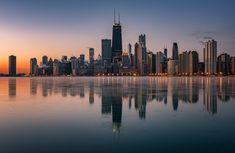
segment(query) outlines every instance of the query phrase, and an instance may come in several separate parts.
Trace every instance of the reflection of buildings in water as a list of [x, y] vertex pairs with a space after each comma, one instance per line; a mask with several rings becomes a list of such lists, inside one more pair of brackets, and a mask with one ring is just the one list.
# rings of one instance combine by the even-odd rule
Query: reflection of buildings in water
[[116, 83], [112, 84], [113, 83], [112, 80], [108, 80], [111, 81], [110, 84], [103, 84], [103, 85], [101, 89], [102, 90], [101, 95], [102, 93], [101, 102], [102, 102], [101, 107], [102, 105], [101, 111], [103, 115], [111, 114], [112, 112], [112, 129], [114, 133], [118, 132], [119, 133], [120, 131], [122, 119], [122, 92], [121, 85]]
[[177, 111], [178, 109], [179, 100], [185, 103], [197, 103], [199, 99], [199, 85], [198, 87], [199, 82], [198, 82], [197, 78], [189, 77], [179, 77], [175, 78], [169, 78], [168, 89], [169, 94], [171, 94], [172, 98], [172, 100], [173, 110]]
[[114, 96], [116, 97], [112, 97], [112, 117], [113, 127], [112, 125], [113, 129], [113, 132], [119, 132], [120, 130], [122, 119], [122, 97], [120, 96]]
[[101, 100], [102, 98], [101, 103], [102, 103], [101, 106], [101, 113], [104, 115], [111, 114], [112, 99], [112, 97], [107, 96], [103, 96], [102, 94]]
[[8, 94], [10, 98], [12, 98], [16, 96], [16, 79], [14, 78], [9, 78], [8, 83]]
[[173, 110], [176, 111], [177, 111], [178, 107], [179, 94], [178, 91], [179, 90], [178, 85], [178, 78], [169, 78], [168, 83], [169, 81], [168, 86], [168, 90], [172, 97], [172, 102]]
[[[121, 118], [118, 122], [118, 111], [122, 113], [122, 103], [123, 97], [128, 97], [128, 105], [130, 110], [133, 106], [137, 111], [140, 119], [146, 119], [146, 112], [147, 102], [152, 102], [155, 100], [158, 102], [163, 102], [167, 105], [167, 100], [172, 99], [172, 104], [173, 110], [177, 111], [179, 106], [179, 102], [192, 103], [196, 103], [199, 99], [199, 92], [202, 88], [205, 90], [204, 95], [204, 104], [206, 107], [208, 112], [214, 113], [217, 112], [217, 99], [212, 97], [212, 98], [207, 96], [211, 94], [218, 95], [219, 100], [226, 101], [230, 99], [231, 94], [235, 89], [235, 83], [229, 79], [230, 83], [227, 78], [218, 79], [212, 78], [182, 77], [174, 77], [170, 78], [162, 77], [155, 77], [151, 78], [101, 78], [96, 81], [95, 80], [91, 80], [84, 82], [79, 80], [73, 79], [69, 80], [57, 79], [42, 79], [38, 80], [30, 79], [30, 94], [37, 94], [37, 84], [42, 84], [42, 92], [43, 96], [47, 96], [51, 92], [54, 94], [58, 93], [66, 97], [68, 93], [72, 96], [80, 96], [82, 99], [85, 95], [85, 93], [89, 92], [89, 102], [90, 104], [94, 103], [94, 94], [101, 94], [102, 106], [101, 110], [102, 114], [111, 114], [112, 112], [114, 126], [112, 127], [115, 129], [119, 127], [117, 123], [121, 123]], [[214, 89], [210, 89], [213, 88], [207, 86], [214, 86]], [[217, 91], [217, 94], [212, 92]], [[115, 102], [120, 101], [120, 104]], [[94, 89], [94, 84], [96, 85]]]
[[84, 84], [82, 83], [79, 87], [79, 89], [80, 97], [83, 98], [85, 97], [85, 93]]
[[160, 102], [164, 101], [164, 104], [167, 104], [167, 96], [168, 92], [167, 88], [168, 80], [166, 77], [157, 77], [155, 80], [155, 87], [154, 85], [155, 90], [154, 92], [156, 100]]
[[164, 99], [164, 104], [167, 104], [167, 95]]
[[89, 83], [89, 102], [90, 104], [94, 104], [94, 82], [92, 81], [90, 82]]
[[112, 100], [111, 91], [110, 92], [109, 88], [105, 88], [103, 87], [101, 88], [102, 92], [101, 95], [102, 93], [101, 100], [101, 112], [103, 115], [110, 114], [111, 114]]
[[147, 97], [147, 92], [144, 88], [143, 86], [143, 82], [142, 82], [139, 84], [136, 83], [135, 88], [136, 92], [135, 93], [135, 109], [138, 110], [139, 110], [139, 118], [141, 119], [145, 119], [146, 115], [146, 111]]
[[178, 99], [179, 99], [177, 91], [176, 93], [175, 91], [172, 95], [172, 100], [173, 110], [176, 111], [177, 111], [178, 107]]
[[42, 83], [41, 81], [42, 85], [42, 95], [43, 97], [47, 97], [49, 95], [47, 94], [52, 94], [53, 89], [54, 85], [52, 79], [42, 79]]
[[67, 97], [68, 95], [68, 87], [66, 86], [62, 86], [61, 89], [61, 93], [63, 97]]
[[139, 115], [140, 119], [145, 119], [146, 117], [146, 106], [147, 102], [146, 104], [147, 98], [148, 97], [144, 94], [143, 93], [142, 98], [139, 110]]
[[37, 93], [37, 86], [38, 84], [36, 79], [32, 78], [30, 78], [30, 95], [36, 95]]
[[128, 98], [128, 106], [130, 110], [132, 106], [132, 97], [130, 95]]
[[70, 89], [68, 90], [70, 95], [70, 96], [74, 97], [78, 95], [79, 95], [79, 89], [77, 88], [80, 88], [75, 85], [71, 84], [72, 85], [68, 86], [65, 87]]
[[45, 81], [42, 81], [42, 95], [43, 97], [47, 97], [48, 93], [47, 91], [48, 89], [48, 83], [45, 79]]
[[[82, 98], [86, 97], [85, 96], [85, 84], [80, 82], [78, 83], [72, 80], [62, 80], [64, 79], [59, 80], [50, 78], [42, 78], [40, 81], [40, 82], [42, 89], [42, 95], [43, 97], [47, 97], [49, 93], [51, 95], [52, 93], [56, 94], [60, 94], [64, 97], [67, 97], [68, 95], [68, 94], [73, 97], [78, 96], [78, 95]], [[89, 101], [90, 103], [94, 103], [94, 82], [90, 82], [90, 85], [88, 86], [89, 90]], [[33, 92], [35, 84], [37, 87], [38, 82], [34, 81], [34, 79], [32, 79], [31, 82], [31, 89]]]
[[[154, 100], [156, 92], [156, 88], [155, 79], [151, 78], [150, 78], [145, 82], [148, 84], [143, 84], [143, 88], [147, 89], [146, 90], [147, 101], [150, 102]], [[145, 83], [144, 81], [143, 83]]]
[[180, 78], [178, 85], [181, 89], [179, 92], [179, 100], [181, 100], [186, 103], [197, 103], [199, 99], [199, 90], [198, 83], [199, 85], [198, 79], [192, 78], [194, 77], [188, 77], [190, 78], [186, 77], [188, 78]]
[[215, 83], [215, 79], [213, 78], [205, 78], [204, 83], [204, 105], [207, 111], [208, 112], [212, 114], [216, 114], [217, 112], [217, 95]]
[[222, 77], [218, 79], [218, 83], [216, 83], [217, 85], [218, 99], [223, 102], [226, 102], [230, 100], [230, 96], [229, 92], [233, 91], [232, 90], [228, 88], [230, 87], [229, 83], [229, 79], [227, 77], [223, 78], [225, 77], [222, 78]]
[[61, 89], [62, 95], [63, 97], [67, 97], [68, 93], [68, 87], [66, 86], [62, 86]]
[[233, 98], [235, 98], [235, 77], [230, 77], [229, 81], [230, 91], [231, 94], [229, 95]]

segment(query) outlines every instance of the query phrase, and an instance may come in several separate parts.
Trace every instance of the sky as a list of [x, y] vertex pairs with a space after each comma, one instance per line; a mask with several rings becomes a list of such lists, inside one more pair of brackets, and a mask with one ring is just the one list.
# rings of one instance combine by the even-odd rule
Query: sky
[[17, 56], [17, 72], [29, 73], [29, 59], [35, 56], [40, 64], [42, 55], [48, 55], [49, 57], [61, 59], [61, 55], [74, 56], [78, 56], [82, 53], [88, 57], [88, 47], [95, 47], [95, 56], [101, 53], [101, 39], [112, 38], [112, 30], [114, 9], [121, 14], [121, 22], [123, 30], [123, 48], [126, 49], [128, 43], [133, 44], [138, 41], [139, 34], [146, 34], [148, 49], [153, 52], [162, 51], [165, 45], [168, 49], [168, 55], [171, 56], [172, 46], [173, 42], [178, 42], [180, 52], [188, 50], [195, 50], [199, 52], [201, 60], [203, 47], [200, 41], [204, 41], [203, 37], [211, 37], [218, 41], [218, 54], [226, 52], [235, 56], [235, 33], [234, 29], [235, 25], [235, 1], [233, 0], [177, 0], [79, 0], [0, 0], [0, 73], [8, 73], [8, 56], [12, 54]]

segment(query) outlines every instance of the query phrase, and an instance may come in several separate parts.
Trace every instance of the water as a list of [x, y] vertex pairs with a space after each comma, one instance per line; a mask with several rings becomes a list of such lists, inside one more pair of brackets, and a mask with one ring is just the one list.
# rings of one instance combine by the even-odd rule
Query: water
[[235, 78], [231, 77], [211, 78], [196, 77], [154, 78], [152, 77], [140, 78], [121, 77], [117, 78], [107, 78], [100, 77], [96, 78], [82, 77], [76, 78], [0, 78], [0, 152], [44, 152], [110, 152], [182, 152], [223, 152], [230, 153], [235, 152]]

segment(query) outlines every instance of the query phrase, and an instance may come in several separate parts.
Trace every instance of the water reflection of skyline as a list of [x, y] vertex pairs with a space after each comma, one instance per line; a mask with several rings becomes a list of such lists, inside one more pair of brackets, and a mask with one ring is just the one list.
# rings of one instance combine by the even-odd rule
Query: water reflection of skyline
[[16, 95], [16, 79], [14, 78], [10, 78], [8, 81], [8, 90], [9, 96], [10, 98], [14, 98]]
[[[172, 105], [172, 110], [177, 111], [179, 108], [179, 103], [196, 104], [200, 99], [200, 93], [201, 91], [204, 108], [207, 112], [212, 115], [217, 113], [218, 100], [222, 102], [228, 102], [235, 94], [235, 84], [232, 78], [201, 78], [191, 77], [183, 78], [177, 77], [179, 78], [29, 78], [29, 86], [30, 96], [41, 96], [46, 97], [56, 95], [60, 95], [64, 97], [70, 96], [74, 97], [78, 96], [84, 99], [87, 93], [89, 104], [94, 104], [97, 100], [94, 95], [100, 96], [101, 104], [101, 115], [112, 115], [112, 126], [114, 132], [118, 132], [121, 126], [122, 120], [123, 99], [127, 100], [129, 109], [135, 109], [138, 113], [139, 118], [143, 119], [147, 118], [146, 107], [149, 103], [154, 102], [163, 103], [166, 105]], [[15, 78], [10, 78], [8, 81], [8, 93], [10, 98], [16, 97], [18, 91], [17, 88], [17, 82]]]

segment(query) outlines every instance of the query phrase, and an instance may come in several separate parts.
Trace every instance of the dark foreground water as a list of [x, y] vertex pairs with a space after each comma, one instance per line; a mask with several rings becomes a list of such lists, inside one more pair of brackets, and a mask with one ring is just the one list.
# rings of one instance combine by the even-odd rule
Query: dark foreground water
[[94, 78], [84, 77], [82, 78], [0, 78], [0, 153], [11, 152], [19, 153], [28, 152], [32, 153], [37, 152], [45, 153], [58, 152], [93, 152], [106, 153], [115, 152], [141, 152], [145, 153], [154, 152], [170, 152], [175, 153], [192, 152], [235, 153], [235, 78], [230, 77], [218, 78], [189, 77], [175, 78], [131, 78], [127, 77], [119, 78]]

